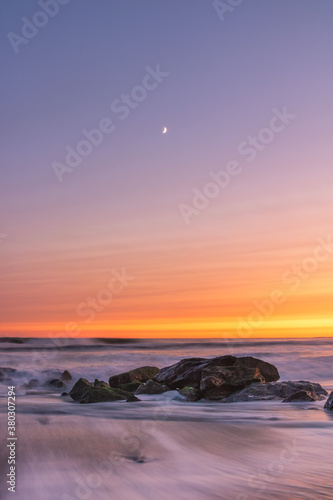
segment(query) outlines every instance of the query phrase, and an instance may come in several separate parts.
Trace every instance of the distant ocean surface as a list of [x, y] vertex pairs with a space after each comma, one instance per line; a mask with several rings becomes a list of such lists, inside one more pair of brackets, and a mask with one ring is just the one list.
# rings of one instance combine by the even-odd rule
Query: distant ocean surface
[[[306, 380], [319, 383], [328, 391], [333, 390], [333, 339], [250, 339], [246, 340], [194, 339], [177, 340], [87, 339], [33, 339], [0, 340], [0, 367], [9, 367], [17, 370], [12, 377], [17, 393], [17, 490], [14, 497], [18, 500], [92, 499], [133, 500], [247, 500], [256, 499], [297, 500], [333, 499], [332, 455], [333, 443], [333, 416], [323, 410], [324, 402], [288, 404], [277, 401], [266, 401], [228, 404], [202, 401], [191, 403], [180, 400], [176, 391], [152, 396], [140, 396], [143, 400], [137, 403], [116, 402], [81, 405], [61, 397], [59, 392], [46, 389], [27, 390], [22, 385], [35, 378], [42, 384], [67, 369], [73, 376], [70, 386], [80, 377], [107, 381], [111, 375], [145, 365], [164, 367], [188, 357], [214, 357], [229, 354], [258, 357], [277, 366], [282, 380]], [[2, 445], [0, 452], [2, 478], [7, 474], [7, 451], [5, 445], [7, 380], [0, 381]], [[0, 498], [13, 498], [2, 480]]]
[[22, 376], [22, 381], [41, 376], [42, 371], [53, 368], [70, 371], [74, 378], [84, 377], [89, 379], [96, 378], [107, 380], [111, 375], [147, 364], [161, 368], [172, 364], [186, 357], [212, 357], [233, 354], [237, 356], [255, 356], [276, 365], [279, 370], [282, 380], [295, 380], [308, 379], [320, 383], [329, 389], [333, 389], [333, 339], [328, 338], [312, 339], [228, 339], [164, 339], [160, 340], [120, 339], [23, 339], [23, 344], [0, 342], [0, 366], [9, 366], [25, 372]]

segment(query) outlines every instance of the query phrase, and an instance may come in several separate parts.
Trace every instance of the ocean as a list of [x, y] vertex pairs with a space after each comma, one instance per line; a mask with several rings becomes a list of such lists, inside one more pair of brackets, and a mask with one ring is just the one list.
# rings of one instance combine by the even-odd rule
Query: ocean
[[[183, 340], [59, 339], [31, 339], [12, 341], [0, 339], [0, 366], [14, 368], [16, 372], [0, 382], [2, 443], [0, 452], [2, 480], [0, 497], [7, 500], [14, 494], [7, 490], [5, 478], [8, 471], [6, 439], [7, 385], [16, 385], [16, 500], [90, 499], [135, 500], [260, 500], [333, 499], [332, 455], [333, 443], [333, 415], [323, 409], [325, 401], [306, 403], [283, 403], [279, 401], [265, 401], [227, 404], [202, 400], [194, 403], [183, 401], [175, 390], [159, 395], [140, 395], [141, 402], [130, 403], [123, 401], [81, 405], [42, 384], [67, 369], [73, 377], [68, 388], [79, 378], [107, 380], [112, 375], [144, 365], [164, 367], [188, 357], [214, 357], [229, 354], [258, 357], [277, 366], [282, 380], [306, 380], [319, 383], [328, 391], [333, 390], [333, 339], [187, 339]], [[38, 380], [40, 385], [34, 389], [23, 386], [33, 379]]]

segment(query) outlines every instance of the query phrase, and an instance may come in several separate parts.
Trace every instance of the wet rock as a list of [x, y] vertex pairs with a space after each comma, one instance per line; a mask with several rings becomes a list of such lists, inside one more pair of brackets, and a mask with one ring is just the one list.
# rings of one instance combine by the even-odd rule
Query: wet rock
[[277, 389], [277, 397], [282, 398], [286, 398], [299, 391], [306, 391], [311, 393], [318, 397], [318, 400], [323, 400], [328, 394], [327, 392], [320, 384], [307, 381], [283, 381], [276, 383]]
[[65, 392], [64, 391], [61, 395], [61, 397], [64, 397], [69, 395], [69, 393]]
[[279, 380], [280, 376], [277, 368], [273, 365], [269, 363], [256, 358], [250, 357], [241, 357], [237, 359], [237, 365], [246, 367], [251, 368], [258, 368], [261, 374], [264, 378], [266, 382], [271, 382]]
[[235, 365], [237, 366], [208, 366], [203, 370], [200, 385], [200, 389], [204, 398], [212, 400], [218, 400], [227, 397], [233, 393], [240, 390], [249, 385], [265, 381], [258, 368], [249, 368]]
[[28, 383], [24, 383], [21, 387], [24, 389], [33, 389], [39, 386], [40, 384], [39, 380], [37, 379], [31, 379]]
[[278, 382], [273, 382], [262, 384], [254, 384], [226, 398], [223, 402], [231, 402], [252, 401], [285, 399], [299, 391], [307, 391], [316, 396], [320, 400], [325, 399], [327, 392], [319, 384], [306, 381], [280, 381]]
[[319, 400], [319, 398], [316, 394], [312, 393], [309, 391], [302, 390], [294, 393], [290, 395], [290, 396], [283, 400], [283, 402], [288, 402], [286, 403], [293, 402], [304, 402], [308, 401], [313, 402]]
[[121, 389], [130, 392], [135, 392], [141, 384], [141, 382], [130, 382], [132, 383], [124, 384], [119, 385], [119, 389]]
[[63, 381], [67, 381], [72, 380], [72, 377], [69, 371], [66, 370], [61, 374], [60, 379]]
[[142, 401], [138, 398], [133, 394], [131, 394], [126, 400], [126, 402], [133, 402]]
[[98, 379], [95, 379], [94, 384], [95, 387], [110, 389], [109, 383], [108, 385], [107, 383], [103, 381], [99, 381]]
[[81, 403], [93, 403], [109, 401], [113, 401], [127, 399], [130, 395], [130, 393], [119, 389], [113, 389], [108, 386], [105, 382], [99, 381], [96, 379], [98, 383], [103, 384], [98, 387], [91, 383], [87, 380], [81, 377], [74, 385], [72, 389], [69, 394], [72, 399]]
[[47, 381], [45, 385], [58, 389], [66, 387], [65, 386], [65, 384], [59, 379], [52, 379], [48, 381]]
[[137, 368], [127, 372], [122, 373], [118, 375], [111, 376], [109, 379], [109, 384], [111, 388], [117, 388], [124, 384], [135, 383], [143, 383], [150, 379], [153, 379], [159, 371], [158, 367], [147, 366]]
[[74, 384], [74, 385], [69, 394], [73, 400], [78, 401], [82, 398], [85, 391], [87, 389], [91, 387], [94, 387], [92, 383], [90, 383], [87, 379], [81, 378]]
[[135, 394], [161, 394], [169, 390], [166, 386], [154, 381], [150, 379], [146, 382], [140, 385], [138, 389], [136, 390]]
[[101, 388], [92, 386], [87, 388], [84, 393], [80, 400], [80, 403], [83, 404], [103, 402], [108, 402], [127, 399], [131, 394], [120, 390], [109, 388]]
[[332, 391], [327, 400], [324, 407], [326, 410], [333, 411], [333, 391]]
[[203, 397], [201, 392], [198, 388], [192, 387], [183, 387], [185, 388], [179, 390], [179, 394], [180, 394], [185, 397], [187, 401], [194, 402], [199, 400]]
[[154, 379], [159, 383], [167, 385], [171, 389], [180, 389], [188, 386], [195, 387], [199, 387], [203, 370], [210, 364], [212, 366], [233, 366], [236, 362], [236, 358], [233, 356], [224, 356], [209, 360], [205, 358], [194, 358], [184, 359], [175, 364], [160, 370]]
[[196, 387], [200, 386], [204, 370], [217, 367], [237, 367], [247, 369], [252, 370], [256, 368], [264, 379], [258, 381], [274, 381], [280, 378], [277, 368], [273, 365], [256, 358], [250, 357], [244, 357], [238, 358], [234, 356], [228, 355], [210, 359], [202, 358], [194, 358], [184, 359], [171, 366], [161, 369], [154, 379], [158, 382], [166, 385], [171, 389], [181, 389], [187, 386]]

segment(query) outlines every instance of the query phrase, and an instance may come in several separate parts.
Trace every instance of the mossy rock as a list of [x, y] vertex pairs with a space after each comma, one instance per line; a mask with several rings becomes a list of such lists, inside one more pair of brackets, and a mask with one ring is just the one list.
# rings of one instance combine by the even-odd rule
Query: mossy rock
[[143, 367], [137, 368], [127, 372], [122, 373], [118, 375], [110, 376], [109, 383], [110, 387], [115, 388], [121, 387], [125, 384], [136, 383], [144, 383], [150, 379], [154, 379], [158, 372], [159, 372], [159, 368], [150, 366], [145, 366]]
[[198, 388], [189, 386], [187, 386], [182, 389], [179, 390], [179, 393], [185, 397], [187, 401], [193, 402], [197, 401], [202, 398], [202, 394], [200, 390]]
[[119, 389], [113, 389], [108, 386], [109, 385], [102, 381], [95, 380], [95, 384], [99, 384], [96, 386], [84, 378], [80, 378], [73, 387], [69, 394], [73, 400], [78, 401], [81, 403], [95, 403], [100, 402], [122, 400], [126, 400], [131, 394], [130, 392]]
[[169, 390], [168, 387], [150, 379], [146, 382], [140, 385], [138, 389], [136, 390], [135, 394], [148, 394], [152, 395], [157, 394], [161, 394]]
[[107, 383], [103, 381], [99, 381], [98, 379], [95, 379], [94, 384], [95, 387], [104, 388], [109, 389], [110, 387], [108, 383], [107, 385]]
[[85, 404], [103, 402], [110, 402], [120, 400], [125, 400], [132, 395], [128, 392], [122, 391], [117, 389], [94, 387], [90, 387], [85, 390], [83, 395], [80, 401], [81, 404]]
[[119, 389], [130, 392], [135, 392], [141, 384], [140, 382], [130, 382], [132, 383], [124, 384], [119, 385]]
[[92, 383], [90, 383], [87, 379], [83, 378], [80, 378], [74, 385], [69, 394], [73, 400], [78, 401], [82, 398], [84, 392], [87, 388], [94, 387]]

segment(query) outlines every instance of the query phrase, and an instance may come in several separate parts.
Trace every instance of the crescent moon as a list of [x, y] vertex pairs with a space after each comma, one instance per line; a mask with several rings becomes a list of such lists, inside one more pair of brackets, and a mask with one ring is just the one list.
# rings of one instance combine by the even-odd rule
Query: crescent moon
[[164, 135], [167, 131], [167, 127], [164, 127], [162, 132]]

